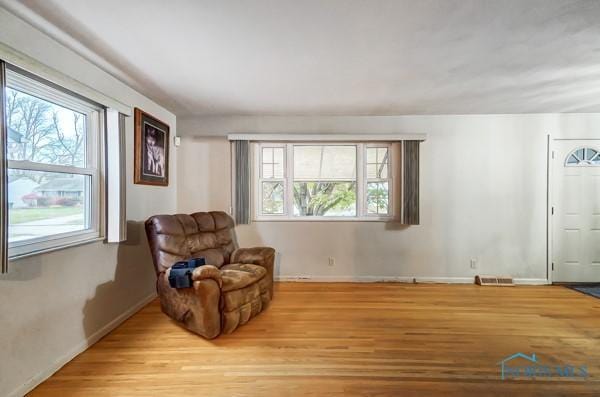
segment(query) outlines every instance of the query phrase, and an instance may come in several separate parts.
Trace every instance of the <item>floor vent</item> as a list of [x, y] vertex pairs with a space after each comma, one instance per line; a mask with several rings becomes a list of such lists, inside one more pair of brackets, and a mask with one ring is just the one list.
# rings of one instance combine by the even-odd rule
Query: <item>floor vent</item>
[[515, 286], [512, 277], [508, 276], [495, 276], [477, 275], [475, 278], [475, 283], [479, 285], [486, 286]]

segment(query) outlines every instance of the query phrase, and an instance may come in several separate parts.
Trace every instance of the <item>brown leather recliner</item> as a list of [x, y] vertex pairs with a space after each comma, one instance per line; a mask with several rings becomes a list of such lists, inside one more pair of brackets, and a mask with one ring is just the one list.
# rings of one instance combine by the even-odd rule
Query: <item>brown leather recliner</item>
[[[222, 333], [230, 333], [266, 308], [273, 297], [273, 271], [275, 250], [267, 247], [247, 248], [236, 249], [234, 235], [234, 223], [231, 217], [223, 212], [200, 212], [189, 215], [158, 215], [150, 218], [145, 222], [146, 231], [157, 275], [157, 289], [162, 311], [188, 329], [206, 338], [212, 339]], [[168, 274], [172, 265], [177, 261], [204, 256], [207, 265], [196, 268], [192, 273], [193, 288], [176, 289], [169, 287]]]

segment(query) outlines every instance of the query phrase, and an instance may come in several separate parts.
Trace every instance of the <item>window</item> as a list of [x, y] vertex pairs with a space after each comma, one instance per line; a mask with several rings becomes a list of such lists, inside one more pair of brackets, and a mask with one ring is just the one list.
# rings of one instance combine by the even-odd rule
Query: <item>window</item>
[[257, 143], [255, 147], [255, 218], [259, 220], [361, 219], [370, 220], [385, 220], [393, 217], [392, 194], [392, 144], [386, 143], [371, 144], [363, 143], [332, 143], [328, 144], [316, 143]]
[[9, 256], [13, 257], [46, 250], [100, 237], [101, 197], [99, 180], [101, 159], [100, 146], [103, 110], [98, 106], [14, 70], [7, 70], [6, 102], [8, 177], [7, 197], [9, 210], [8, 219]]
[[600, 151], [596, 149], [591, 148], [580, 148], [575, 150], [568, 155], [566, 161], [565, 166], [600, 166]]
[[284, 214], [284, 193], [285, 189], [284, 168], [285, 168], [284, 161], [285, 156], [284, 151], [285, 147], [278, 147], [266, 146], [261, 149], [261, 167], [260, 165], [261, 180], [259, 184], [262, 197], [261, 204], [261, 209], [263, 214], [273, 215]]
[[367, 214], [389, 215], [389, 188], [391, 185], [391, 179], [389, 174], [390, 166], [390, 152], [389, 147], [375, 146], [370, 146], [366, 148], [367, 156], [366, 164], [367, 196]]

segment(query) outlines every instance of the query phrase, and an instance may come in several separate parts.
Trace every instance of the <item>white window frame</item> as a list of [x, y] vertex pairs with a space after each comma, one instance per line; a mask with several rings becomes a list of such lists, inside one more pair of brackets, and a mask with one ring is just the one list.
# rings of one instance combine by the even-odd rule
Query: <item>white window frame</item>
[[14, 259], [103, 239], [104, 229], [104, 209], [105, 205], [104, 192], [104, 147], [105, 109], [101, 106], [85, 100], [76, 95], [56, 87], [51, 83], [39, 80], [20, 71], [7, 68], [7, 87], [75, 111], [84, 114], [86, 118], [86, 164], [82, 167], [41, 163], [17, 160], [8, 160], [8, 169], [62, 173], [82, 175], [88, 177], [90, 193], [86, 200], [85, 208], [90, 210], [85, 213], [87, 228], [79, 231], [69, 232], [34, 238], [21, 241], [16, 241], [8, 243], [9, 253], [9, 259]]
[[[395, 179], [396, 174], [393, 170], [396, 160], [396, 151], [392, 142], [343, 142], [303, 141], [282, 143], [282, 142], [261, 142], [253, 142], [251, 146], [252, 166], [252, 207], [253, 221], [292, 221], [296, 222], [313, 221], [374, 221], [387, 222], [396, 218], [398, 204], [396, 200], [395, 187], [398, 183]], [[294, 168], [293, 150], [295, 146], [356, 146], [356, 216], [295, 216], [293, 212], [294, 204], [293, 200]], [[388, 163], [388, 178], [382, 180], [388, 182], [388, 214], [369, 214], [366, 201], [367, 174], [366, 153], [367, 147], [384, 147], [388, 149], [389, 156]], [[262, 214], [262, 181], [283, 181], [279, 179], [262, 179], [262, 151], [264, 147], [284, 147], [284, 168], [283, 172], [284, 196], [283, 214]], [[348, 179], [340, 179], [342, 183]]]
[[[393, 198], [394, 198], [393, 169], [392, 162], [393, 152], [391, 143], [379, 142], [375, 143], [371, 143], [365, 144], [364, 151], [364, 159], [363, 166], [364, 178], [364, 183], [363, 187], [364, 191], [364, 204], [363, 213], [365, 217], [388, 218], [393, 215], [393, 209], [395, 208]], [[388, 210], [387, 214], [373, 213], [369, 213], [367, 199], [367, 187], [369, 182], [377, 182], [381, 183], [388, 182]], [[368, 163], [367, 156], [367, 148], [386, 148], [388, 152], [387, 169], [387, 178], [368, 178], [367, 167]]]
[[[288, 166], [287, 165], [287, 160], [288, 156], [285, 144], [264, 144], [259, 147], [258, 152], [258, 159], [259, 163], [256, 169], [259, 176], [258, 183], [256, 187], [259, 196], [257, 202], [258, 206], [257, 210], [261, 217], [279, 217], [287, 214], [288, 210], [288, 204], [285, 198], [288, 190], [287, 185], [288, 174], [287, 173]], [[263, 182], [272, 182], [276, 183], [280, 181], [283, 185], [284, 191], [283, 214], [264, 214], [263, 211], [262, 188]], [[279, 148], [283, 149], [283, 178], [275, 178], [275, 171], [273, 166], [273, 178], [264, 178], [263, 171], [263, 148]]]

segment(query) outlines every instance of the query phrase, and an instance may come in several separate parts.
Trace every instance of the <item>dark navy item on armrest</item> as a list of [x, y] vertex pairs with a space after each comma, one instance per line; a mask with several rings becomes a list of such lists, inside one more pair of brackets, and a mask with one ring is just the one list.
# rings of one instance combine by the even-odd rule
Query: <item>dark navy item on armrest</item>
[[177, 262], [171, 267], [168, 279], [169, 283], [172, 288], [189, 288], [193, 285], [192, 278], [192, 273], [195, 268], [206, 264], [205, 258], [201, 257], [202, 258], [193, 258], [185, 261], [181, 261]]

